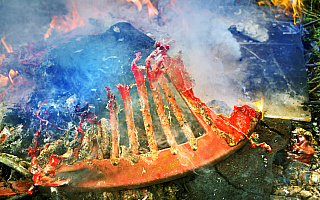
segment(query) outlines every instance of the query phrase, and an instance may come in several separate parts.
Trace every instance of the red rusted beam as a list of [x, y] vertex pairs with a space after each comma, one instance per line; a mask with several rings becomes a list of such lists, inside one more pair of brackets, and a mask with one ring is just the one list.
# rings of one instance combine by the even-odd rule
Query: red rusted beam
[[116, 86], [120, 92], [121, 95], [123, 100], [127, 126], [129, 142], [129, 146], [131, 151], [131, 155], [134, 162], [137, 162], [137, 155], [139, 154], [138, 149], [139, 144], [138, 143], [137, 135], [135, 126], [133, 113], [132, 106], [131, 98], [129, 90], [130, 87], [126, 85], [117, 84]]
[[137, 61], [141, 58], [140, 53], [137, 53], [135, 58], [132, 63], [131, 68], [132, 66], [132, 71], [134, 75], [137, 86], [138, 93], [139, 95], [139, 99], [141, 107], [144, 124], [145, 129], [149, 147], [150, 151], [154, 153], [158, 151], [158, 148], [155, 140], [154, 133], [149, 105], [148, 101], [146, 85], [145, 84], [145, 78], [142, 72], [137, 65]]
[[160, 92], [158, 84], [158, 76], [160, 72], [160, 71], [156, 69], [157, 70], [151, 70], [147, 75], [152, 93], [152, 94], [157, 112], [160, 119], [161, 124], [166, 137], [169, 145], [173, 154], [177, 154], [177, 144], [174, 136], [170, 127], [170, 124], [168, 118], [165, 113], [165, 111]]

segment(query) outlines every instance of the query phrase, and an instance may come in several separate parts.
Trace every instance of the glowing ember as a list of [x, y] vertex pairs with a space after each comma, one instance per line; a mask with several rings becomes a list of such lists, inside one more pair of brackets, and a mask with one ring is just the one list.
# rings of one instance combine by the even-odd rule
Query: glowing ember
[[76, 28], [84, 26], [85, 24], [83, 20], [79, 14], [74, 3], [72, 3], [73, 7], [73, 9], [71, 12], [72, 18], [65, 16], [65, 20], [61, 15], [57, 16], [54, 16], [50, 24], [50, 27], [44, 35], [44, 38], [48, 38], [52, 33], [52, 30], [55, 29], [62, 32], [68, 32]]
[[142, 2], [139, 0], [127, 0], [127, 2], [131, 2], [130, 1], [134, 3], [137, 7], [140, 12], [142, 10], [142, 6], [143, 4], [147, 4], [148, 8], [148, 13], [150, 18], [151, 17], [155, 15], [158, 15], [158, 11], [153, 5], [150, 1], [151, 0], [142, 0]]
[[290, 15], [292, 15], [294, 19], [294, 24], [296, 24], [296, 17], [301, 17], [301, 15], [302, 7], [304, 6], [302, 0], [262, 0], [257, 3], [260, 5], [274, 5], [279, 8], [285, 11], [285, 14]]

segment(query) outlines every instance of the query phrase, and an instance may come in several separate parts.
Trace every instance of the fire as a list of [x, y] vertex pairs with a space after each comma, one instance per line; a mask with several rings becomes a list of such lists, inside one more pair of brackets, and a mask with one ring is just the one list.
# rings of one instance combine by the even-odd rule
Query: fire
[[8, 43], [6, 43], [5, 38], [5, 36], [3, 36], [2, 38], [1, 36], [1, 41], [5, 48], [6, 48], [7, 52], [8, 53], [12, 53], [13, 51], [12, 46]]
[[256, 107], [258, 111], [260, 111], [262, 113], [262, 117], [261, 119], [263, 118], [263, 114], [264, 100], [264, 96], [263, 98], [262, 96], [260, 101], [252, 102], [254, 103], [249, 102], [245, 102], [240, 100], [237, 100], [242, 103], [243, 103]]
[[[5, 36], [3, 36], [2, 38], [1, 36], [1, 41], [2, 43], [6, 49], [7, 53], [12, 53], [13, 51], [13, 49], [11, 45], [5, 41]], [[5, 57], [5, 54], [0, 54], [0, 65], [1, 65]]]
[[1, 74], [0, 75], [0, 88], [3, 88], [7, 86], [8, 84], [8, 82], [9, 78]]
[[260, 112], [263, 112], [264, 102], [264, 96], [263, 98], [262, 96], [260, 101], [255, 101], [257, 102], [251, 103], [256, 107], [257, 107]]
[[0, 54], [0, 66], [2, 64], [3, 60], [5, 57], [5, 55], [4, 54]]
[[137, 7], [140, 12], [142, 9], [142, 2], [141, 4], [140, 0], [127, 0], [127, 2], [131, 2], [130, 1], [134, 3]]
[[12, 84], [14, 84], [13, 79], [13, 78], [19, 74], [19, 72], [12, 69], [10, 69], [8, 76], [9, 79]]
[[76, 28], [81, 27], [85, 25], [84, 21], [80, 15], [79, 15], [75, 5], [76, 4], [72, 3], [73, 7], [73, 9], [71, 12], [72, 18], [65, 16], [65, 20], [60, 14], [59, 16], [55, 15], [52, 20], [50, 24], [50, 27], [44, 35], [44, 37], [45, 39], [49, 37], [52, 33], [52, 30], [55, 29], [62, 32], [68, 32]]
[[155, 15], [158, 15], [158, 11], [153, 5], [150, 1], [151, 0], [142, 0], [142, 2], [139, 0], [127, 0], [127, 2], [131, 2], [130, 1], [134, 3], [137, 7], [140, 12], [142, 10], [142, 6], [143, 4], [147, 4], [148, 8], [148, 13], [150, 18], [151, 17]]
[[[19, 74], [19, 72], [12, 69], [10, 69], [9, 74], [5, 76], [1, 74], [0, 75], [0, 88], [4, 88], [4, 87], [8, 86], [8, 85], [9, 80], [11, 84], [14, 84], [14, 82], [13, 78]], [[6, 49], [7, 53], [12, 53], [13, 51], [13, 49], [11, 45], [5, 41], [5, 36], [3, 36], [2, 38], [1, 36], [1, 41], [4, 46]], [[5, 54], [0, 54], [0, 65], [2, 64], [4, 57], [5, 59]]]
[[303, 0], [262, 0], [257, 3], [260, 5], [272, 5], [272, 4], [281, 9], [290, 13], [286, 13], [286, 14], [290, 14], [293, 16], [294, 20], [294, 24], [296, 24], [296, 17], [301, 17], [301, 15], [302, 9], [304, 5], [303, 4]]

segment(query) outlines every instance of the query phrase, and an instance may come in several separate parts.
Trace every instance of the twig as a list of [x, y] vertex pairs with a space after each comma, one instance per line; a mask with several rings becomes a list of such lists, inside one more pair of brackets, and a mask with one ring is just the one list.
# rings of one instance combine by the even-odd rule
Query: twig
[[27, 163], [21, 160], [20, 160], [16, 157], [8, 154], [2, 153], [0, 153], [0, 163], [2, 163], [16, 170], [22, 174], [26, 177], [30, 177], [32, 176], [28, 169], [24, 168], [26, 167], [21, 165], [22, 164], [26, 165]]
[[303, 9], [302, 13], [312, 17], [315, 18], [319, 18], [320, 15], [308, 10], [304, 8]]
[[265, 62], [267, 61], [261, 58], [256, 54], [246, 47], [245, 46], [241, 46], [248, 51], [257, 58], [263, 62]]
[[320, 80], [320, 76], [318, 76], [312, 79], [313, 80], [308, 81], [308, 84], [317, 83], [320, 81], [319, 78]]
[[313, 67], [320, 66], [320, 63], [315, 63], [311, 64], [304, 64], [308, 67]]
[[319, 21], [320, 21], [320, 17], [319, 19], [312, 21], [308, 23], [304, 24], [304, 26], [308, 26]]
[[308, 105], [313, 104], [311, 105], [319, 104], [320, 106], [320, 101], [310, 101], [306, 103], [306, 105], [310, 104]]
[[310, 89], [309, 94], [313, 92], [319, 88], [320, 86], [320, 84], [319, 84], [311, 90]]

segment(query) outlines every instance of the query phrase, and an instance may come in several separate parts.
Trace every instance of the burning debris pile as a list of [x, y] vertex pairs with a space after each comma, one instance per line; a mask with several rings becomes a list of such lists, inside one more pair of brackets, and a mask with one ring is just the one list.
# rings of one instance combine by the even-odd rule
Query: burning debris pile
[[[0, 146], [3, 162], [18, 171], [30, 170], [23, 175], [32, 177], [33, 183], [25, 182], [28, 187], [18, 189], [31, 195], [34, 185], [49, 187], [66, 186], [75, 190], [104, 189], [118, 189], [145, 186], [181, 177], [198, 168], [221, 161], [244, 145], [244, 140], [248, 139], [253, 147], [261, 146], [271, 151], [271, 147], [265, 143], [258, 143], [258, 134], [252, 132], [262, 116], [262, 106], [259, 111], [246, 105], [235, 106], [233, 111], [229, 106], [238, 100], [238, 94], [243, 97], [248, 94], [232, 93], [239, 87], [236, 83], [243, 81], [242, 70], [237, 67], [241, 59], [241, 47], [231, 32], [248, 35], [247, 39], [256, 42], [264, 42], [268, 40], [268, 35], [263, 27], [256, 26], [254, 31], [245, 24], [228, 17], [220, 19], [228, 11], [232, 10], [235, 16], [240, 15], [245, 10], [234, 8], [222, 9], [214, 13], [210, 10], [190, 16], [184, 15], [180, 8], [185, 10], [194, 4], [171, 1], [159, 1], [156, 6], [149, 1], [132, 1], [140, 12], [135, 20], [124, 11], [133, 11], [131, 6], [112, 9], [121, 2], [111, 1], [108, 6], [90, 11], [87, 18], [82, 17], [83, 5], [96, 6], [93, 2], [82, 1], [70, 2], [69, 16], [54, 15], [49, 28], [44, 34], [44, 40], [35, 43], [21, 46], [19, 50], [13, 50], [3, 37], [2, 42], [8, 52], [0, 56], [0, 92], [3, 105], [0, 112]], [[20, 160], [10, 156], [11, 153], [32, 164], [19, 165]], [[183, 53], [174, 56], [170, 55], [171, 44], [173, 53], [183, 48]], [[148, 14], [151, 18], [146, 21], [142, 7], [147, 8]], [[227, 117], [212, 110], [220, 110], [226, 111]], [[90, 18], [99, 15], [109, 19], [105, 20]], [[15, 188], [14, 183], [4, 180], [11, 188]], [[196, 9], [202, 9], [204, 5], [196, 5]], [[231, 94], [230, 98], [220, 99]], [[94, 27], [87, 28], [87, 23]], [[179, 41], [175, 38], [186, 38]], [[234, 22], [238, 25], [230, 27]]]
[[[36, 80], [40, 77], [35, 73], [34, 80], [37, 84], [28, 103], [18, 109], [13, 110], [13, 115], [27, 118], [24, 122], [31, 130], [38, 126], [33, 137], [31, 146], [27, 150], [32, 157], [30, 172], [33, 174], [33, 180], [35, 185], [49, 186], [72, 185], [79, 188], [93, 187], [98, 188], [118, 188], [145, 185], [179, 176], [191, 170], [220, 160], [240, 147], [239, 142], [246, 138], [251, 140], [250, 136], [261, 114], [248, 106], [236, 107], [230, 117], [226, 117], [216, 114], [193, 94], [193, 83], [179, 58], [172, 59], [166, 52], [169, 46], [160, 42], [156, 43], [156, 49], [146, 59], [147, 66], [138, 66], [137, 62], [141, 57], [139, 52], [128, 70], [127, 64], [119, 62], [129, 60], [128, 53], [117, 53], [116, 49], [125, 49], [134, 53], [134, 48], [149, 50], [152, 45], [151, 41], [127, 23], [119, 23], [111, 27], [105, 34], [78, 39], [51, 50], [48, 54], [51, 59], [44, 62], [27, 62], [35, 70], [40, 66], [41, 81]], [[96, 52], [102, 41], [107, 42], [101, 45], [102, 58], [102, 62], [117, 59], [110, 64], [106, 64], [104, 68], [94, 69], [93, 59], [98, 58], [91, 56], [90, 48], [78, 50], [77, 46], [83, 47], [83, 42], [93, 44]], [[101, 89], [88, 89], [93, 87], [98, 88], [102, 85], [111, 85], [107, 90], [107, 107], [110, 113], [105, 113], [105, 103], [101, 100], [101, 105], [94, 105], [94, 99], [100, 99]], [[149, 175], [141, 180], [131, 177], [134, 172], [140, 173], [139, 168], [150, 171]], [[142, 129], [146, 130], [147, 145], [141, 149], [138, 140]], [[72, 171], [81, 169], [85, 170], [92, 178], [79, 179], [83, 174], [69, 176]], [[152, 129], [162, 127], [166, 140], [161, 141]], [[175, 141], [180, 137], [175, 123], [179, 124], [188, 142], [184, 144], [185, 140]], [[142, 112], [142, 123], [135, 125], [133, 113]], [[76, 63], [78, 54], [87, 65], [92, 65], [90, 69], [79, 67], [80, 63]], [[174, 95], [166, 80], [166, 73], [172, 83], [171, 88], [175, 88], [178, 93]], [[187, 106], [178, 106], [176, 99], [180, 95]], [[163, 159], [170, 159], [172, 163], [165, 168], [161, 164]], [[164, 141], [169, 145], [170, 149], [157, 150]], [[76, 95], [93, 102], [80, 104], [84, 101], [76, 101]], [[253, 146], [263, 146], [271, 150], [267, 144], [258, 144], [252, 139]], [[150, 92], [156, 109], [149, 106]], [[70, 54], [57, 56], [60, 48]], [[114, 97], [122, 95], [123, 105]], [[146, 75], [150, 89], [146, 90], [145, 77]], [[138, 103], [138, 98], [142, 107], [133, 106], [132, 102]], [[102, 109], [96, 109], [95, 114], [89, 109], [97, 107]], [[122, 169], [123, 174], [119, 171], [112, 173], [113, 169]], [[208, 148], [212, 149], [215, 145], [218, 149], [207, 152]], [[168, 102], [164, 104], [162, 98], [163, 94]], [[4, 141], [6, 141], [12, 135], [6, 134]], [[102, 177], [96, 177], [107, 168]], [[70, 136], [74, 137], [74, 141], [67, 141]], [[128, 140], [128, 145], [120, 146], [125, 141]], [[187, 163], [183, 160], [186, 156], [190, 159]], [[137, 94], [131, 91], [137, 86]], [[110, 120], [100, 117], [109, 115]], [[88, 91], [94, 92], [96, 96], [91, 93], [87, 95]], [[158, 82], [163, 92], [161, 95]], [[195, 136], [193, 132], [202, 134]], [[133, 95], [131, 99], [129, 88]], [[174, 119], [169, 113], [174, 113]], [[50, 98], [41, 102], [43, 98]], [[184, 114], [189, 109], [189, 114]], [[115, 181], [114, 176], [119, 176]], [[127, 139], [123, 133], [127, 133]], [[141, 151], [148, 154], [140, 154]], [[37, 108], [31, 107], [36, 104]], [[166, 106], [169, 111], [165, 111]], [[144, 124], [144, 128], [140, 124]]]
[[[50, 50], [47, 55], [51, 58], [44, 62], [37, 62], [37, 55], [27, 62], [20, 62], [34, 70], [33, 81], [38, 85], [31, 94], [29, 101], [22, 107], [13, 110], [13, 115], [25, 118], [24, 125], [35, 131], [32, 141], [32, 145], [27, 150], [32, 157], [30, 172], [33, 174], [34, 185], [57, 186], [68, 184], [81, 188], [92, 187], [98, 188], [140, 186], [153, 183], [156, 179], [165, 180], [172, 177], [179, 176], [193, 169], [217, 161], [239, 148], [238, 143], [245, 138], [249, 138], [260, 116], [259, 112], [247, 106], [237, 107], [230, 117], [226, 118], [221, 115], [217, 115], [208, 107], [193, 95], [193, 83], [188, 76], [180, 59], [171, 59], [166, 52], [169, 46], [160, 42], [156, 43], [156, 50], [151, 53], [146, 60], [147, 67], [137, 66], [137, 62], [141, 57], [139, 52], [131, 65], [133, 70], [128, 70], [128, 65], [120, 61], [128, 61], [130, 53], [116, 50], [125, 49], [133, 54], [135, 48], [149, 50], [153, 42], [127, 23], [119, 23], [111, 27], [105, 34], [77, 38], [73, 41]], [[137, 136], [142, 134], [136, 130], [146, 130], [147, 144], [144, 148], [151, 152], [145, 156], [139, 153], [140, 148]], [[101, 100], [101, 105], [94, 105], [96, 99], [100, 99], [101, 93], [101, 85], [111, 86], [107, 90], [107, 107], [111, 113], [106, 114], [104, 108], [106, 104]], [[91, 57], [90, 48], [77, 50], [84, 44], [93, 44], [95, 52], [102, 52], [101, 59], [104, 63], [96, 64], [93, 60], [100, 56]], [[90, 173], [93, 182], [89, 184], [89, 179], [78, 179], [83, 175], [71, 176], [67, 174], [80, 168]], [[140, 173], [139, 168], [150, 171], [153, 176], [148, 175], [143, 181], [130, 178], [134, 172]], [[105, 169], [109, 169], [103, 173], [108, 174], [112, 168], [119, 169], [126, 173], [130, 172], [130, 177], [118, 172], [98, 178], [96, 172]], [[133, 106], [131, 102], [139, 102], [131, 97], [128, 88], [134, 89], [136, 85], [141, 107]], [[155, 139], [154, 127], [162, 127], [166, 140], [160, 141]], [[138, 114], [142, 108], [143, 123], [138, 123], [136, 128], [133, 116], [133, 107]], [[160, 172], [162, 159], [170, 159], [172, 163], [172, 168]], [[177, 122], [182, 129], [188, 142], [184, 144], [184, 139], [177, 142], [175, 138], [182, 138], [176, 130], [178, 126], [173, 124]], [[187, 106], [183, 110], [178, 105], [175, 96], [181, 96]], [[165, 78], [166, 73], [169, 77], [178, 94], [173, 94]], [[156, 112], [149, 106], [147, 93], [151, 93]], [[80, 66], [76, 58], [79, 53], [82, 62], [92, 67], [88, 69]], [[167, 141], [170, 148], [158, 152], [158, 146]], [[163, 104], [158, 82], [168, 103]], [[77, 96], [93, 102], [80, 104], [84, 101], [76, 101]], [[146, 90], [144, 76], [148, 78], [150, 89]], [[115, 97], [121, 95], [123, 100], [123, 107]], [[128, 140], [129, 145], [119, 147], [123, 140]], [[5, 141], [9, 140], [11, 134], [3, 133]], [[70, 53], [57, 55], [60, 49]], [[192, 114], [198, 121], [202, 128], [191, 118]], [[184, 115], [188, 106], [192, 113]], [[217, 146], [216, 150], [206, 152], [210, 145], [211, 149]], [[102, 109], [96, 109], [95, 114], [89, 109], [97, 107]], [[185, 157], [189, 157], [190, 162], [181, 161]], [[74, 141], [67, 141], [70, 136], [74, 137]], [[110, 120], [100, 117], [109, 115]], [[120, 176], [117, 180], [108, 178]], [[202, 134], [196, 137], [193, 132]], [[211, 141], [212, 143], [201, 142], [203, 140]], [[165, 110], [168, 106], [169, 117]], [[186, 118], [190, 121], [191, 125], [187, 124]], [[139, 128], [140, 124], [144, 124], [144, 128]], [[221, 154], [212, 154], [218, 150]], [[9, 62], [5, 62], [4, 67], [8, 66]], [[29, 51], [36, 55], [31, 49], [27, 47]], [[119, 92], [111, 93], [117, 88]], [[171, 117], [170, 112], [174, 114], [175, 118]], [[118, 120], [123, 118], [124, 113], [126, 120]], [[253, 143], [254, 147], [261, 144]], [[146, 164], [153, 161], [154, 165]], [[143, 70], [148, 73], [143, 76]], [[60, 140], [61, 134], [65, 140]], [[138, 163], [132, 165], [126, 162]], [[94, 164], [90, 167], [87, 162]], [[125, 166], [132, 166], [128, 170]], [[270, 148], [266, 144], [261, 145]], [[121, 111], [122, 106], [125, 112]]]

